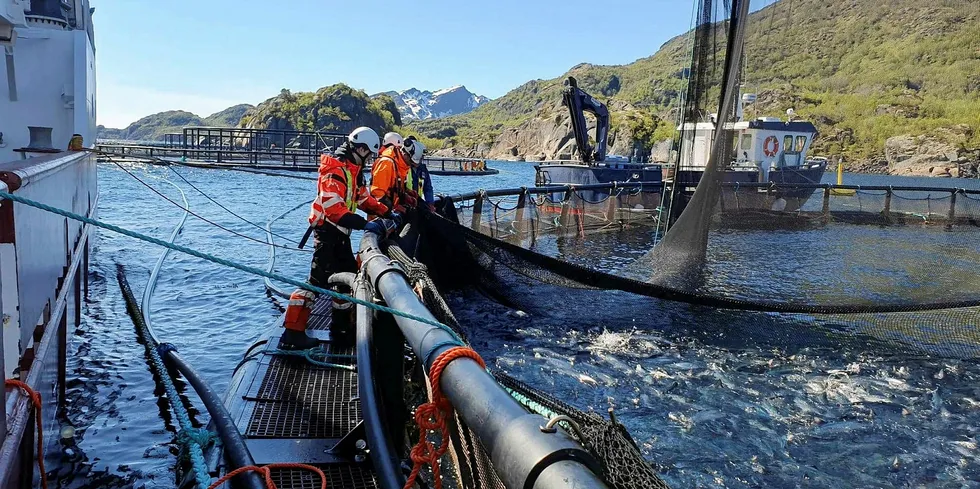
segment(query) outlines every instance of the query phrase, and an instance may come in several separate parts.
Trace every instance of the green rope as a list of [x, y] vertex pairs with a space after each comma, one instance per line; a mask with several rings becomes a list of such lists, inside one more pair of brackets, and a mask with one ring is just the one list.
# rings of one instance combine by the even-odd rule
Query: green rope
[[324, 359], [331, 358], [356, 359], [355, 355], [328, 353], [323, 347], [315, 347], [304, 350], [287, 350], [275, 349], [262, 351], [263, 354], [278, 356], [290, 356], [301, 357], [311, 364], [319, 367], [341, 369], [351, 371], [356, 371], [355, 367], [351, 365], [339, 364], [325, 361]]
[[158, 348], [148, 331], [145, 321], [123, 271], [122, 265], [118, 265], [118, 278], [127, 307], [129, 313], [137, 329], [139, 335], [143, 340], [146, 352], [150, 360], [150, 366], [163, 385], [168, 400], [178, 422], [180, 429], [177, 434], [177, 440], [187, 448], [187, 454], [191, 463], [197, 485], [201, 489], [207, 489], [211, 482], [207, 469], [207, 463], [204, 457], [203, 450], [213, 439], [213, 435], [207, 430], [194, 427], [186, 410], [180, 400], [179, 394], [167, 370]]
[[313, 292], [367, 307], [371, 309], [401, 317], [440, 328], [447, 332], [462, 345], [462, 341], [450, 327], [440, 322], [418, 316], [326, 289], [293, 279], [276, 273], [268, 272], [179, 245], [170, 243], [156, 238], [100, 221], [95, 219], [6, 192], [0, 190], [0, 197], [102, 228], [137, 239], [151, 243], [222, 265], [255, 275], [274, 279]]

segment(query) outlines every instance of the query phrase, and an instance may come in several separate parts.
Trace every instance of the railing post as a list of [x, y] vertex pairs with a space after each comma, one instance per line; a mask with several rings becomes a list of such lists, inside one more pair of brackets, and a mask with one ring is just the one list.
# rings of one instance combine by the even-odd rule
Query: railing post
[[574, 195], [573, 189], [569, 185], [563, 197], [561, 211], [559, 218], [559, 224], [562, 231], [564, 232], [567, 228], [569, 224], [571, 207], [571, 200]]
[[[2, 389], [0, 396], [0, 447], [2, 447], [7, 433], [7, 429], [6, 422], [7, 418], [6, 413], [6, 389]], [[3, 333], [4, 327], [0, 327], [0, 377], [5, 383], [6, 377], [4, 360], [4, 344]], [[6, 192], [8, 188], [5, 182], [0, 181], [0, 190]], [[0, 206], [5, 205], [13, 205], [13, 202], [5, 202], [0, 199]], [[0, 318], [3, 317], [2, 301], [0, 301]], [[0, 279], [0, 297], [2, 297], [2, 279]], [[5, 265], [0, 261], [0, 270]]]
[[610, 190], [609, 196], [607, 200], [606, 219], [610, 223], [616, 220], [618, 207], [619, 207], [618, 203], [619, 197], [616, 192], [616, 185], [614, 181], [613, 186]]
[[473, 208], [470, 227], [474, 230], [479, 232], [481, 230], [482, 208], [485, 195], [484, 191], [481, 190], [474, 200], [474, 206]]
[[526, 233], [525, 210], [528, 192], [526, 187], [522, 187], [521, 192], [518, 199], [514, 224], [517, 240], [523, 240]]
[[955, 220], [955, 209], [957, 194], [959, 193], [959, 189], [953, 189], [951, 193], [949, 210], [948, 211], [948, 222], [946, 227], [951, 228]]
[[830, 203], [831, 189], [828, 187], [824, 189], [823, 200], [822, 213], [825, 218], [829, 216], [830, 208]]
[[891, 188], [886, 190], [886, 195], [884, 204], [884, 208], [882, 212], [883, 216], [886, 220], [890, 220], [890, 210], [892, 198], [892, 192]]

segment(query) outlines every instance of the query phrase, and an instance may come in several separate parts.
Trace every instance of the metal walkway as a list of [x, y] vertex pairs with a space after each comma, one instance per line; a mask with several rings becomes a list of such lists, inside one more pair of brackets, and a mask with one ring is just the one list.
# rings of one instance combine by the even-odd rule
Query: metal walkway
[[[369, 462], [359, 450], [356, 441], [364, 439], [361, 421], [356, 371], [318, 366], [300, 357], [269, 354], [277, 349], [282, 326], [273, 329], [248, 354], [248, 359], [237, 369], [225, 402], [246, 442], [257, 465], [287, 462], [299, 462], [318, 466], [326, 473], [328, 488], [371, 489], [378, 487]], [[273, 470], [273, 479], [280, 489], [320, 488], [320, 477], [311, 472], [297, 469]], [[320, 297], [315, 304], [309, 325], [309, 335], [328, 341], [331, 302], [328, 297]], [[326, 343], [329, 353], [354, 355], [354, 347]], [[354, 358], [333, 358], [331, 362], [354, 366]], [[223, 460], [215, 454], [212, 458], [212, 469], [217, 472]]]

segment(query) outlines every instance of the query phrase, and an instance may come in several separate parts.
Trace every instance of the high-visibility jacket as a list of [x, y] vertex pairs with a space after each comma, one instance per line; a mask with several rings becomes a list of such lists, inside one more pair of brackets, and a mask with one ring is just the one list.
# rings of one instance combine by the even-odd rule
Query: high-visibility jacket
[[393, 146], [388, 146], [382, 150], [372, 169], [371, 196], [379, 200], [387, 198], [393, 206], [398, 204], [400, 195], [406, 190], [415, 190], [411, 167], [407, 161], [402, 150]]
[[369, 213], [379, 215], [387, 214], [388, 208], [372, 197], [365, 186], [359, 185], [360, 167], [325, 154], [320, 159], [317, 196], [312, 204], [309, 222], [312, 227], [319, 227], [328, 223], [349, 234], [350, 230], [339, 225], [338, 221], [345, 215], [349, 213], [355, 213], [359, 206]]
[[431, 178], [426, 164], [422, 163], [413, 168], [410, 173], [412, 177], [413, 185], [415, 190], [425, 201], [425, 202], [430, 204], [434, 202], [433, 187], [432, 188]]

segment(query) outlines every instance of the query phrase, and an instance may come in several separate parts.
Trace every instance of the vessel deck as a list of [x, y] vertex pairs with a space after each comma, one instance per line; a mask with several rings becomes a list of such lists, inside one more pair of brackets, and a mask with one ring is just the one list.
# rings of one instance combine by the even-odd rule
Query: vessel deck
[[[358, 391], [357, 375], [355, 371], [316, 365], [299, 356], [284, 356], [277, 353], [282, 328], [281, 321], [258, 343], [254, 346], [233, 380], [226, 403], [257, 465], [293, 462], [314, 465], [322, 469], [327, 476], [327, 487], [340, 487], [354, 489], [374, 489], [377, 485], [368, 460], [356, 461], [355, 441], [363, 438]], [[354, 355], [354, 345], [338, 345], [330, 341], [331, 300], [322, 295], [316, 302], [308, 326], [308, 334], [322, 340], [331, 354]], [[279, 469], [273, 471], [273, 479], [279, 489], [320, 488], [319, 476], [309, 471], [298, 469]], [[330, 358], [330, 362], [352, 366], [357, 363], [353, 358]], [[224, 460], [214, 460], [213, 467], [216, 472]]]

